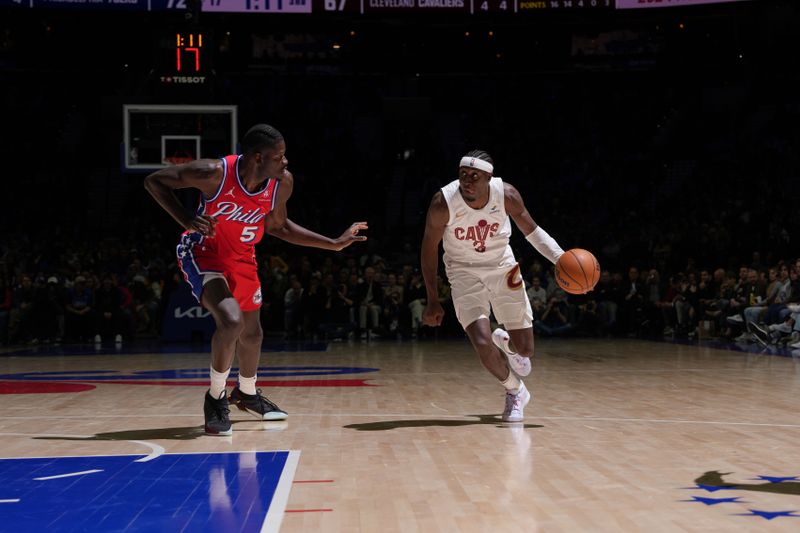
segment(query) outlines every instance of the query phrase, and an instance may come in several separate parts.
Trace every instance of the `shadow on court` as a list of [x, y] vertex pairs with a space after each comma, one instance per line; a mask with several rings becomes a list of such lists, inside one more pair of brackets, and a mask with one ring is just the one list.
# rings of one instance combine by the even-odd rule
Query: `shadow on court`
[[545, 427], [541, 425], [516, 423], [507, 423], [503, 422], [498, 415], [465, 415], [475, 417], [479, 420], [428, 419], [414, 420], [399, 420], [352, 424], [343, 426], [344, 428], [353, 429], [360, 431], [382, 431], [403, 428], [440, 427], [456, 427], [476, 425], [493, 425], [499, 428], [520, 428], [531, 429]]
[[791, 478], [776, 478], [779, 479], [787, 479], [784, 481], [774, 481], [756, 484], [729, 483], [723, 480], [723, 476], [731, 474], [717, 471], [709, 471], [694, 480], [695, 484], [702, 486], [714, 487], [718, 487], [722, 489], [751, 491], [772, 493], [790, 495], [800, 495], [800, 482], [791, 480]]
[[[191, 440], [206, 436], [203, 425], [196, 426], [129, 430], [99, 433], [93, 436], [84, 438], [76, 437], [61, 437], [51, 436], [33, 437], [37, 440], [93, 441], [120, 441], [143, 440]], [[279, 431], [288, 428], [288, 422], [284, 421], [263, 422], [240, 420], [233, 420], [231, 424], [248, 423], [248, 428], [237, 429], [236, 432], [257, 431]]]

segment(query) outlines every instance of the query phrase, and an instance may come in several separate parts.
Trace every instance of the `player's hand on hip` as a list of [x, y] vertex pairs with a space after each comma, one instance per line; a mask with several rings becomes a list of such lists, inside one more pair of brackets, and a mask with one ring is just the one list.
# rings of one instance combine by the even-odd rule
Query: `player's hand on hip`
[[351, 225], [340, 237], [335, 240], [335, 250], [339, 251], [347, 247], [355, 242], [366, 241], [367, 237], [359, 234], [359, 231], [368, 229], [368, 225], [367, 222], [356, 222]]
[[194, 231], [200, 233], [205, 236], [214, 237], [215, 233], [215, 225], [218, 223], [215, 217], [207, 215], [198, 215], [188, 223], [186, 229], [190, 231]]
[[423, 324], [429, 326], [440, 326], [444, 315], [444, 310], [439, 302], [436, 302], [431, 302], [427, 304], [423, 312], [422, 319]]

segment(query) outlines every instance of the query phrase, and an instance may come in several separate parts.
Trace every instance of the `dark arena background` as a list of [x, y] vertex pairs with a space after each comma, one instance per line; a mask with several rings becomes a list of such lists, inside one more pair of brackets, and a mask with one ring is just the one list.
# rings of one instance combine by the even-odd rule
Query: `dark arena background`
[[[797, 409], [800, 332], [800, 1], [769, 0], [0, 0], [0, 152], [3, 161], [0, 236], [0, 530], [105, 531], [794, 531], [800, 514]], [[246, 130], [263, 122], [282, 132], [295, 187], [286, 207], [290, 220], [324, 236], [337, 237], [354, 221], [368, 221], [367, 239], [337, 252], [297, 246], [268, 235], [255, 249], [262, 294], [259, 390], [289, 413], [289, 420], [256, 419], [232, 405], [233, 436], [206, 436], [199, 399], [207, 389], [214, 318], [193, 297], [175, 256], [182, 229], [143, 187], [147, 175], [173, 165], [240, 153]], [[422, 324], [427, 297], [420, 256], [427, 211], [437, 190], [459, 177], [459, 159], [474, 148], [491, 154], [495, 175], [516, 186], [532, 217], [564, 249], [589, 249], [600, 263], [600, 281], [588, 294], [567, 294], [555, 280], [554, 268], [514, 224], [510, 241], [531, 306], [535, 339], [525, 424], [500, 418], [504, 391], [487, 371], [458, 321], [440, 252], [438, 296], [445, 313], [439, 328]], [[188, 213], [196, 209], [201, 194], [192, 188], [175, 191]], [[237, 386], [238, 361], [226, 383]]]

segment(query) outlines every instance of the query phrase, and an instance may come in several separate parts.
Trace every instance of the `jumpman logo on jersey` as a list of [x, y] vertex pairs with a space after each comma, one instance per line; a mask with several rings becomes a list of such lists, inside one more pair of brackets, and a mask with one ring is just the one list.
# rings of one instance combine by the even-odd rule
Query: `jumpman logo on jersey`
[[230, 196], [234, 198], [235, 198], [234, 190], [233, 186], [224, 196]]

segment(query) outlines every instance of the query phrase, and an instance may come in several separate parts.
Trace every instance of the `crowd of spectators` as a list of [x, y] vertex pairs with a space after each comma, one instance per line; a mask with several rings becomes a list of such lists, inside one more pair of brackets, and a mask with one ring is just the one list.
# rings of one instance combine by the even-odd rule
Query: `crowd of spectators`
[[[766, 262], [758, 251], [737, 269], [699, 266], [691, 259], [679, 270], [661, 273], [653, 260], [638, 262], [627, 269], [604, 269], [595, 290], [585, 295], [569, 295], [555, 284], [552, 265], [532, 254], [521, 261], [538, 336], [605, 336], [688, 339], [718, 337], [737, 342], [782, 343], [800, 347], [800, 259]], [[158, 336], [168, 297], [183, 281], [167, 239], [154, 232], [146, 235], [149, 246], [122, 240], [107, 239], [91, 250], [79, 242], [61, 241], [58, 246], [44, 246], [31, 236], [4, 240], [0, 246], [0, 344], [83, 342], [120, 342]], [[258, 249], [259, 272], [264, 294], [262, 325], [269, 335], [292, 339], [358, 340], [363, 339], [407, 339], [457, 336], [462, 334], [453, 310], [449, 287], [443, 275], [437, 279], [439, 298], [447, 313], [442, 328], [432, 329], [421, 324], [427, 297], [415, 250], [409, 247], [381, 254], [355, 248], [341, 255], [271, 244]]]

